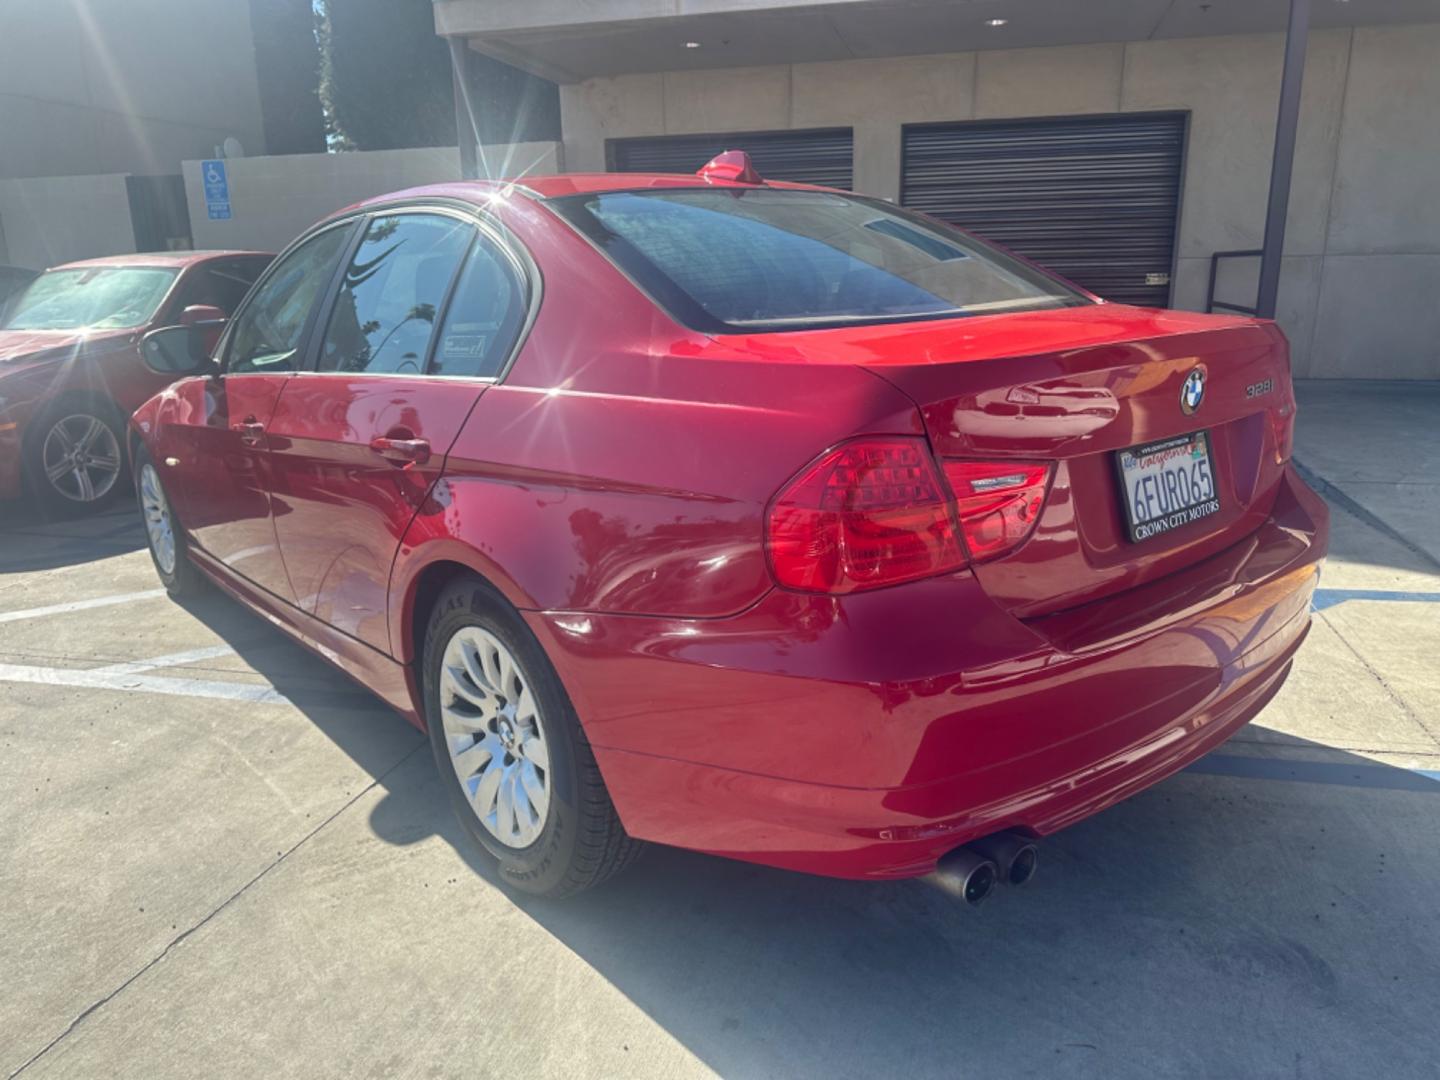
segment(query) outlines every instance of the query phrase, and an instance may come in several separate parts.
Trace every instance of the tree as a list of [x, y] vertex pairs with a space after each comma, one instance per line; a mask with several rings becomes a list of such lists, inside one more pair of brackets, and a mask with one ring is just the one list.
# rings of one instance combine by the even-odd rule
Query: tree
[[446, 43], [434, 31], [432, 0], [316, 0], [321, 54], [320, 95], [332, 148], [366, 150], [455, 145], [456, 133], [450, 57]]

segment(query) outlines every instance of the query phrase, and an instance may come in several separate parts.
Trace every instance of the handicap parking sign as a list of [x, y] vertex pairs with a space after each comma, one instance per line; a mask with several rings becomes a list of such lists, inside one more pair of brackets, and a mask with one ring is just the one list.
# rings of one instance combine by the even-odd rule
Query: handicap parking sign
[[201, 162], [201, 168], [208, 218], [212, 220], [230, 219], [232, 215], [230, 206], [227, 177], [224, 160], [206, 160]]

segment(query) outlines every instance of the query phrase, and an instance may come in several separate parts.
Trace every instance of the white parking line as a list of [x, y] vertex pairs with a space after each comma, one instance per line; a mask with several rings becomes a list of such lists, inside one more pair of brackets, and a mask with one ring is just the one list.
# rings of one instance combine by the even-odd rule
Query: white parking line
[[67, 669], [22, 665], [0, 664], [0, 682], [9, 682], [117, 690], [177, 696], [215, 699], [265, 704], [292, 704], [289, 698], [270, 686], [218, 681], [200, 681], [99, 669]]
[[166, 589], [160, 588], [138, 592], [93, 598], [35, 608], [4, 612], [0, 612], [0, 623], [4, 623], [134, 602], [155, 598], [166, 595]]
[[227, 645], [217, 645], [154, 657], [143, 660], [116, 663], [88, 670], [98, 673], [109, 674], [131, 674], [227, 656], [234, 654], [234, 649]]

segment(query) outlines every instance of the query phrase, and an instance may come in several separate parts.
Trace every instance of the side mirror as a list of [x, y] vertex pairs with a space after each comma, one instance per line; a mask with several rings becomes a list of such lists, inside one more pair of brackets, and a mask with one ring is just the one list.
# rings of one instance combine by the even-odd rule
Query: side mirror
[[228, 317], [224, 310], [212, 305], [202, 304], [196, 304], [185, 307], [179, 316], [179, 324], [185, 326], [191, 326], [204, 323], [223, 323]]
[[180, 316], [180, 325], [188, 327], [196, 327], [203, 330], [203, 347], [207, 356], [212, 354], [217, 346], [228, 317], [224, 310], [212, 305], [196, 304], [185, 307]]
[[144, 336], [141, 343], [141, 355], [146, 368], [158, 374], [168, 376], [174, 379], [213, 371], [216, 367], [210, 355], [213, 342], [213, 326], [199, 325], [165, 327], [152, 331]]

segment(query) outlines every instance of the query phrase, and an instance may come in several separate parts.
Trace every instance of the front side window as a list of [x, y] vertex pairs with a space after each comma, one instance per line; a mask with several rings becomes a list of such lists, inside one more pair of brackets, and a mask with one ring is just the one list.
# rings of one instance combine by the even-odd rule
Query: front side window
[[173, 302], [172, 313], [176, 318], [188, 307], [195, 305], [215, 306], [229, 315], [233, 315], [254, 282], [264, 270], [267, 263], [264, 259], [246, 258], [211, 262], [193, 269], [182, 283], [179, 297]]
[[174, 268], [148, 267], [100, 266], [49, 271], [37, 278], [7, 306], [8, 314], [0, 328], [11, 330], [33, 330], [116, 329], [142, 326], [151, 320], [178, 273]]
[[351, 228], [341, 226], [329, 229], [310, 239], [283, 258], [260, 286], [236, 319], [228, 347], [225, 367], [228, 373], [285, 372], [296, 370], [306, 323], [330, 282], [337, 262], [351, 234]]
[[319, 370], [371, 374], [423, 374], [436, 321], [452, 279], [475, 232], [473, 226], [446, 216], [422, 214], [395, 214], [373, 218], [345, 273], [319, 355]]
[[827, 192], [752, 188], [689, 188], [674, 190], [619, 191], [556, 199], [550, 204], [674, 316], [694, 329], [712, 333], [776, 330], [1054, 308], [1089, 303], [1086, 297], [1030, 266], [968, 236], [876, 200]]

